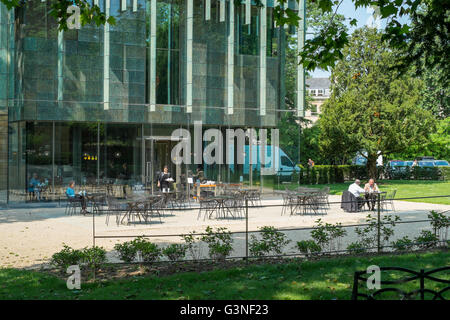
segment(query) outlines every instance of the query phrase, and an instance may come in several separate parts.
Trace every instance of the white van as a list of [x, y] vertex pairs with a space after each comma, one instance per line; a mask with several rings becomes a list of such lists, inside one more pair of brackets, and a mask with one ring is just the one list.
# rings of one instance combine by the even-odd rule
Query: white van
[[[290, 178], [295, 173], [300, 173], [300, 168], [294, 164], [287, 154], [280, 148], [276, 146], [267, 145], [265, 148], [265, 152], [263, 168], [265, 175], [278, 175], [282, 177]], [[252, 154], [253, 170], [261, 171], [261, 156], [260, 154], [261, 146], [257, 145], [258, 146], [252, 146]], [[245, 175], [249, 174], [250, 166], [250, 150], [249, 145], [245, 145], [244, 148], [245, 155], [243, 167], [243, 174]], [[234, 147], [230, 147], [230, 159], [234, 159]], [[232, 171], [234, 171], [234, 164], [230, 164], [229, 166]], [[273, 156], [272, 152], [276, 153]]]

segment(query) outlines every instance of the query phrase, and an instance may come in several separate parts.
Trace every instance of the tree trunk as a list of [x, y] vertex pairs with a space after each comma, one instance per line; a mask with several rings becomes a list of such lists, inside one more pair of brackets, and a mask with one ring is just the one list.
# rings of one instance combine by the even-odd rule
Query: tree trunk
[[377, 179], [377, 166], [376, 168], [377, 162], [377, 154], [370, 154], [368, 155], [367, 166], [368, 178], [371, 179], [369, 178]]

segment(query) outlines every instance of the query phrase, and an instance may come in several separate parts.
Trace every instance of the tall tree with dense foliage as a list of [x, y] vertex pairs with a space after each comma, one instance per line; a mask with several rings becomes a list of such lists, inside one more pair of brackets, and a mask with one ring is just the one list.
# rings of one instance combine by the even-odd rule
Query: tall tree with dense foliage
[[[328, 163], [321, 155], [318, 148], [319, 127], [303, 117], [298, 117], [296, 111], [297, 79], [297, 68], [298, 64], [297, 45], [297, 39], [296, 35], [286, 33], [286, 45], [285, 83], [286, 91], [285, 100], [286, 112], [281, 112], [279, 125], [280, 135], [280, 146], [290, 157], [294, 162], [306, 164], [308, 158], [314, 159], [317, 163], [324, 164]], [[344, 23], [345, 17], [342, 15], [329, 13], [323, 14], [323, 13], [317, 2], [307, 2], [307, 27], [309, 33], [314, 33], [332, 23], [336, 25], [343, 30], [348, 30]], [[305, 106], [306, 110], [310, 109], [312, 99], [306, 92], [306, 102]]]
[[420, 107], [422, 81], [407, 74], [400, 74], [392, 69], [395, 53], [382, 39], [382, 34], [375, 29], [363, 28], [355, 31], [348, 46], [343, 51], [343, 59], [338, 62], [332, 73], [332, 94], [329, 100], [324, 104], [320, 122], [321, 130], [320, 146], [322, 151], [334, 157], [337, 162], [342, 162], [344, 157], [350, 157], [358, 151], [366, 151], [367, 165], [370, 176], [376, 176], [376, 161], [379, 155], [385, 156], [405, 150], [412, 144], [426, 143], [430, 133], [434, 130], [435, 120], [431, 112]]
[[447, 82], [443, 80], [446, 76], [444, 70], [437, 67], [424, 71], [421, 77], [424, 82], [424, 87], [422, 91], [422, 98], [423, 96], [422, 106], [426, 109], [430, 110], [438, 119], [444, 119], [450, 116], [450, 87]]
[[438, 121], [436, 129], [431, 133], [428, 141], [424, 143], [414, 144], [410, 145], [407, 149], [402, 152], [393, 154], [392, 153], [391, 158], [395, 159], [410, 160], [415, 158], [419, 156], [432, 156], [436, 159], [441, 160], [445, 160], [450, 161], [450, 117], [446, 118]]

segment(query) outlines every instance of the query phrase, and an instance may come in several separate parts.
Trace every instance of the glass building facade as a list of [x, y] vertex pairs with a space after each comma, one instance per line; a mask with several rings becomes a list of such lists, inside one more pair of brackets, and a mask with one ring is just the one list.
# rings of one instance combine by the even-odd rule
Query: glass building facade
[[[231, 128], [275, 128], [284, 106], [284, 63], [285, 29], [273, 23], [273, 1], [263, 1], [267, 5], [261, 8], [246, 0], [236, 7], [234, 1], [194, 0], [94, 0], [107, 15], [115, 17], [116, 25], [86, 25], [77, 30], [58, 31], [56, 20], [49, 15], [51, 1], [27, 1], [25, 6], [9, 11], [0, 4], [0, 203], [24, 201], [30, 179], [34, 174], [46, 181], [56, 194], [72, 179], [79, 185], [99, 185], [106, 181], [129, 186], [138, 183], [153, 185], [155, 174], [167, 165], [180, 184], [198, 165], [174, 165], [170, 152], [177, 141], [170, 137], [174, 129], [185, 128], [194, 136], [194, 124], [201, 122], [204, 130], [215, 127], [223, 132]], [[237, 166], [201, 164], [208, 180], [230, 182], [247, 181], [251, 184], [264, 184], [263, 180]]]

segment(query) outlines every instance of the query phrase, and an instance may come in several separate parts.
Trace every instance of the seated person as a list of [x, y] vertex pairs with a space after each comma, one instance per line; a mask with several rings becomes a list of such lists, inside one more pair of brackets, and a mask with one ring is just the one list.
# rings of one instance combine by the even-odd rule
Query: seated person
[[80, 200], [82, 205], [82, 209], [81, 212], [82, 214], [89, 213], [86, 209], [86, 201], [84, 196], [77, 194], [75, 194], [75, 189], [74, 191], [75, 183], [74, 181], [70, 181], [69, 183], [69, 187], [66, 189], [66, 193], [67, 197]]
[[31, 179], [30, 179], [28, 191], [31, 194], [35, 196], [38, 201], [40, 201], [40, 188], [39, 190], [40, 183], [37, 173], [33, 173], [33, 175]]
[[364, 189], [366, 193], [365, 194], [366, 203], [368, 204], [369, 208], [369, 210], [375, 210], [375, 205], [377, 197], [376, 193], [380, 191], [377, 185], [374, 181], [374, 179], [370, 179], [365, 185]]
[[358, 202], [358, 207], [360, 208], [364, 205], [364, 201], [362, 201], [361, 194], [365, 194], [365, 190], [362, 188], [360, 186], [361, 183], [359, 179], [356, 179], [354, 183], [349, 186], [348, 191], [354, 195], [357, 198]]

